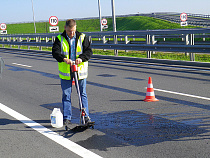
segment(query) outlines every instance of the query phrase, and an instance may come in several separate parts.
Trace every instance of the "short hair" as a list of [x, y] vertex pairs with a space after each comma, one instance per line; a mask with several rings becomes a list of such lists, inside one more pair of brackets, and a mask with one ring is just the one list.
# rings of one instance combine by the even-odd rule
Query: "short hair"
[[76, 26], [76, 21], [73, 19], [70, 19], [66, 20], [66, 22], [65, 26], [67, 27], [67, 26], [71, 28], [74, 28], [72, 27]]

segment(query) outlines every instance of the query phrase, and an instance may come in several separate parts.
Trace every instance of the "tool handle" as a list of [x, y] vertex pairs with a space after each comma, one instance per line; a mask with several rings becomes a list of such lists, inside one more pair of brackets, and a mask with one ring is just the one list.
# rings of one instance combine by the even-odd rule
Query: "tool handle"
[[73, 61], [73, 65], [71, 67], [72, 72], [78, 72], [78, 68], [76, 64], [75, 65], [75, 61]]

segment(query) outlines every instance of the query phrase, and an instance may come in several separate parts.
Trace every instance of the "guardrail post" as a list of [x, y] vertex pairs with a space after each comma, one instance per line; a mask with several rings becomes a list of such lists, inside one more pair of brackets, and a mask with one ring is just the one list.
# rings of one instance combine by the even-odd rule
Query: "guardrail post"
[[[4, 42], [5, 37], [3, 37], [2, 40], [2, 42]], [[5, 47], [4, 44], [2, 44], [3, 49]]]
[[[151, 35], [146, 35], [146, 44], [149, 44], [147, 45], [151, 44]], [[151, 51], [147, 51], [147, 58], [151, 58]]]
[[[206, 39], [207, 38], [203, 37], [203, 41], [206, 41]], [[205, 33], [202, 34], [205, 35]]]
[[[103, 44], [105, 44], [107, 42], [105, 36], [103, 36], [102, 40], [103, 38]], [[105, 51], [106, 51], [106, 49], [102, 50]]]
[[90, 35], [89, 37], [89, 41], [92, 45], [92, 39]]
[[[152, 35], [152, 45], [154, 45], [158, 42], [155, 40], [155, 35]], [[155, 51], [152, 51], [152, 54], [155, 54]]]
[[[41, 37], [38, 37], [37, 42], [41, 43]], [[42, 46], [39, 46], [39, 50], [42, 50]]]
[[49, 41], [48, 37], [45, 37], [45, 38], [46, 43], [50, 42]]
[[[117, 44], [117, 35], [114, 35], [114, 44]], [[118, 50], [114, 49], [114, 52], [115, 56], [118, 56]]]
[[16, 38], [14, 36], [12, 40], [14, 43], [16, 40]]
[[[20, 36], [19, 41], [20, 42], [22, 42], [22, 38]], [[20, 45], [19, 48], [20, 50]]]
[[55, 36], [52, 36], [52, 43], [56, 42], [55, 41]]
[[[189, 45], [190, 41], [189, 43], [189, 34], [187, 34], [185, 38], [186, 44], [187, 45]], [[188, 56], [190, 54], [186, 52], [185, 51], [185, 56]]]
[[[194, 45], [194, 34], [190, 34], [190, 45]], [[195, 53], [190, 53], [190, 61], [195, 61]]]
[[[11, 42], [11, 37], [10, 38], [9, 36], [8, 41]], [[10, 48], [12, 48], [12, 45], [10, 43]]]
[[[17, 37], [17, 42], [21, 42], [20, 37]], [[18, 45], [18, 49], [20, 49], [21, 45]]]
[[[26, 38], [27, 42], [30, 42], [30, 38], [28, 37]], [[30, 46], [28, 46], [28, 50], [30, 50]]]
[[[48, 43], [49, 41], [48, 37], [45, 37], [45, 42]], [[47, 46], [46, 48], [48, 48]]]
[[[128, 36], [126, 34], [124, 38], [125, 38], [125, 44], [128, 44], [129, 43]], [[128, 52], [128, 50], [125, 50], [125, 52]]]

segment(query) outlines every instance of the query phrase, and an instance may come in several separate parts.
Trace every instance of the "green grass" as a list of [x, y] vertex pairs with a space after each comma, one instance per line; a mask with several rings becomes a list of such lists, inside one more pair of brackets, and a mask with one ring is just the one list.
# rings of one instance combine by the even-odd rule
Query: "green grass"
[[[116, 18], [117, 29], [118, 31], [133, 30], [147, 30], [166, 29], [170, 29], [189, 28], [196, 28], [192, 26], [182, 27], [181, 28], [180, 24], [172, 23], [167, 21], [156, 19], [149, 17], [139, 16], [136, 16], [132, 17], [122, 17]], [[32, 23], [22, 23], [18, 24], [7, 24], [7, 30], [8, 34], [23, 34], [34, 33], [34, 24]], [[77, 27], [78, 31], [85, 32], [91, 32], [100, 31], [99, 20], [97, 19], [90, 19], [88, 20], [77, 20]], [[49, 22], [37, 22], [36, 25], [36, 32], [39, 33], [50, 33], [49, 30], [50, 25]], [[107, 19], [109, 28], [104, 31], [112, 31], [113, 29], [112, 24], [112, 20], [113, 19], [109, 18]], [[60, 32], [63, 32], [65, 23], [65, 21], [59, 21], [58, 25], [59, 27]]]
[[[129, 30], [148, 30], [165, 29], [176, 29], [183, 28], [183, 27], [179, 26], [181, 25], [176, 23], [170, 23], [172, 22], [156, 19], [149, 17], [137, 16], [133, 16], [135, 17], [129, 17], [117, 18], [117, 30], [122, 30], [120, 31], [128, 30], [127, 26], [128, 27], [129, 25]], [[184, 28], [192, 28], [193, 28], [192, 26], [188, 26]]]

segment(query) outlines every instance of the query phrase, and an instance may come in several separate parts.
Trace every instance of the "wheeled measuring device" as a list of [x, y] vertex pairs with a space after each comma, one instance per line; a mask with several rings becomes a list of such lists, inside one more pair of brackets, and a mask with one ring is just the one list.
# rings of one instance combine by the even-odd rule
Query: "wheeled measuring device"
[[84, 129], [86, 129], [92, 127], [93, 130], [94, 128], [95, 122], [87, 122], [86, 124], [85, 120], [85, 116], [87, 116], [90, 121], [90, 119], [88, 115], [85, 114], [87, 114], [85, 108], [83, 108], [82, 103], [80, 92], [78, 80], [78, 68], [76, 64], [75, 63], [74, 61], [73, 64], [71, 67], [71, 71], [74, 73], [75, 85], [77, 92], [79, 100], [80, 116], [80, 118], [79, 125], [78, 125], [74, 127], [73, 128], [67, 125], [65, 127], [66, 132], [68, 130]]

